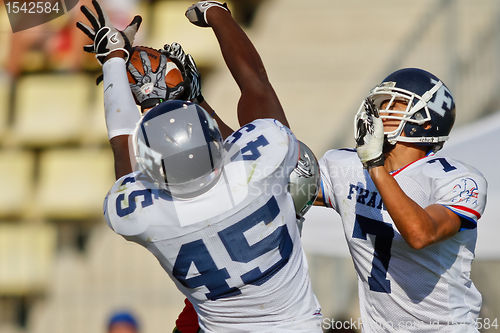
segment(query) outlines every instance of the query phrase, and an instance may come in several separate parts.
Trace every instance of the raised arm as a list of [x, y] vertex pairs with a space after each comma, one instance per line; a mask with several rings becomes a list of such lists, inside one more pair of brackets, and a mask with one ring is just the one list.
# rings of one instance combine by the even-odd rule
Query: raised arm
[[405, 194], [396, 181], [386, 170], [383, 166], [369, 168], [370, 177], [374, 182], [392, 219], [406, 242], [413, 248], [420, 249], [450, 237], [458, 232], [461, 225], [461, 221], [457, 214], [441, 205], [434, 204], [424, 208], [420, 206]]
[[133, 172], [129, 143], [130, 138], [140, 117], [139, 111], [136, 106], [131, 92], [129, 86], [125, 66], [125, 61], [120, 51], [115, 51], [108, 56], [103, 66], [105, 118], [108, 132], [109, 141], [112, 149], [114, 160], [115, 177], [118, 179], [127, 174]]
[[140, 115], [131, 92], [128, 82], [125, 64], [131, 53], [131, 46], [142, 20], [140, 16], [136, 16], [128, 27], [122, 31], [117, 30], [113, 26], [97, 1], [92, 1], [95, 13], [86, 7], [81, 5], [81, 10], [88, 20], [91, 26], [78, 21], [76, 26], [92, 40], [92, 44], [84, 46], [84, 51], [94, 53], [98, 61], [103, 67], [105, 116], [109, 140], [113, 151], [115, 168], [115, 175], [117, 179], [132, 171], [128, 141], [129, 137], [133, 132]]
[[241, 126], [259, 118], [275, 118], [288, 127], [289, 125], [282, 107], [276, 94], [268, 79], [263, 63], [256, 49], [245, 33], [232, 17], [226, 5], [216, 1], [202, 1], [190, 7], [185, 14], [191, 22], [196, 25], [206, 27], [211, 26], [218, 40], [225, 62], [241, 91], [241, 96], [238, 103], [238, 119]]

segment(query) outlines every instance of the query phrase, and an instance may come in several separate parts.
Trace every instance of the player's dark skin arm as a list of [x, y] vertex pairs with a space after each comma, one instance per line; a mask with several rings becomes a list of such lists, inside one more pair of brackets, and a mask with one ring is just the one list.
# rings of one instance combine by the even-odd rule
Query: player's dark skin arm
[[215, 119], [218, 125], [220, 131], [223, 138], [224, 139], [226, 138], [234, 132], [215, 112], [211, 107], [206, 101], [204, 101], [198, 105], [202, 106], [214, 119]]
[[289, 125], [282, 107], [276, 94], [268, 79], [263, 63], [256, 49], [245, 33], [232, 17], [230, 13], [221, 8], [215, 6], [207, 10], [207, 20], [214, 32], [218, 40], [226, 64], [239, 87], [241, 92], [241, 96], [238, 103], [238, 116], [239, 124], [242, 126], [256, 119], [267, 118], [276, 119], [289, 128]]
[[119, 135], [121, 136], [116, 136], [110, 139], [110, 143], [112, 150], [114, 158], [114, 164], [115, 174], [116, 180], [127, 174], [133, 172], [129, 154], [129, 147], [128, 143], [130, 135]]
[[421, 207], [404, 193], [394, 178], [389, 174], [384, 166], [380, 166], [369, 169], [371, 178], [375, 184], [391, 217], [402, 236], [408, 244], [410, 246], [415, 249], [421, 249], [432, 244], [451, 237], [459, 231], [461, 224], [460, 218], [450, 210], [438, 204], [434, 204], [424, 208]]

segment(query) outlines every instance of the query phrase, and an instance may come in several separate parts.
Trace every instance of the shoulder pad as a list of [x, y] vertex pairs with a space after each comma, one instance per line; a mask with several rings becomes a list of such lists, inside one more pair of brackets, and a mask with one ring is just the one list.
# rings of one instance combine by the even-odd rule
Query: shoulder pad
[[282, 167], [286, 168], [283, 172], [287, 177], [296, 165], [298, 158], [298, 148], [297, 141], [289, 129], [276, 120], [268, 119], [258, 119], [240, 128], [225, 140], [224, 146], [226, 153], [224, 166], [231, 169], [235, 163], [243, 163], [248, 177], [248, 182], [262, 180]]
[[362, 166], [361, 162], [357, 154], [356, 149], [343, 148], [341, 149], [333, 149], [329, 150], [325, 153], [321, 159], [323, 164], [324, 161], [331, 162], [330, 164], [334, 167], [342, 167], [346, 166], [350, 167], [356, 165]]
[[136, 236], [145, 232], [148, 227], [148, 218], [143, 217], [149, 213], [145, 209], [153, 204], [153, 197], [161, 197], [167, 200], [172, 199], [162, 191], [155, 189], [154, 185], [145, 177], [139, 172], [134, 172], [118, 179], [106, 197], [104, 211], [105, 216], [110, 227], [117, 233], [124, 236]]

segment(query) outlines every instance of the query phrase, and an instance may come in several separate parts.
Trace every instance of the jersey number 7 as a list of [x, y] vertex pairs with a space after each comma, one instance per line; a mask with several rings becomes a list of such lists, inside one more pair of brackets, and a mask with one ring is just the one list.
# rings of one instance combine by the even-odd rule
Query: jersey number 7
[[387, 272], [391, 255], [391, 251], [392, 241], [394, 237], [394, 231], [391, 224], [368, 218], [357, 214], [352, 237], [367, 240], [367, 234], [375, 235], [374, 248], [374, 256], [372, 262], [371, 276], [368, 277], [368, 283], [371, 291], [386, 293], [391, 293], [391, 287], [390, 280], [386, 279]]

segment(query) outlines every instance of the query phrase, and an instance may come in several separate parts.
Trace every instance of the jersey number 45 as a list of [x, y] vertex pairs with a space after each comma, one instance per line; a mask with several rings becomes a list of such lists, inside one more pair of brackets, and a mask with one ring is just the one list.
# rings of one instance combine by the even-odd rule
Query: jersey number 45
[[[221, 241], [232, 261], [240, 263], [247, 263], [261, 256], [268, 255], [260, 260], [275, 260], [274, 250], [279, 251], [280, 259], [264, 271], [256, 267], [241, 275], [241, 279], [245, 284], [262, 285], [285, 266], [288, 261], [293, 249], [293, 243], [286, 225], [280, 225], [270, 234], [251, 246], [244, 233], [254, 227], [262, 228], [262, 234], [268, 226], [278, 215], [280, 211], [276, 198], [272, 197], [267, 203], [240, 221], [218, 232]], [[194, 288], [205, 286], [209, 291], [205, 296], [211, 300], [242, 294], [238, 288], [229, 286], [225, 279], [232, 278], [226, 268], [218, 268], [211, 255], [203, 239], [199, 239], [182, 245], [177, 256], [173, 269], [173, 274], [185, 287]], [[200, 274], [188, 278], [188, 272], [193, 263]]]

